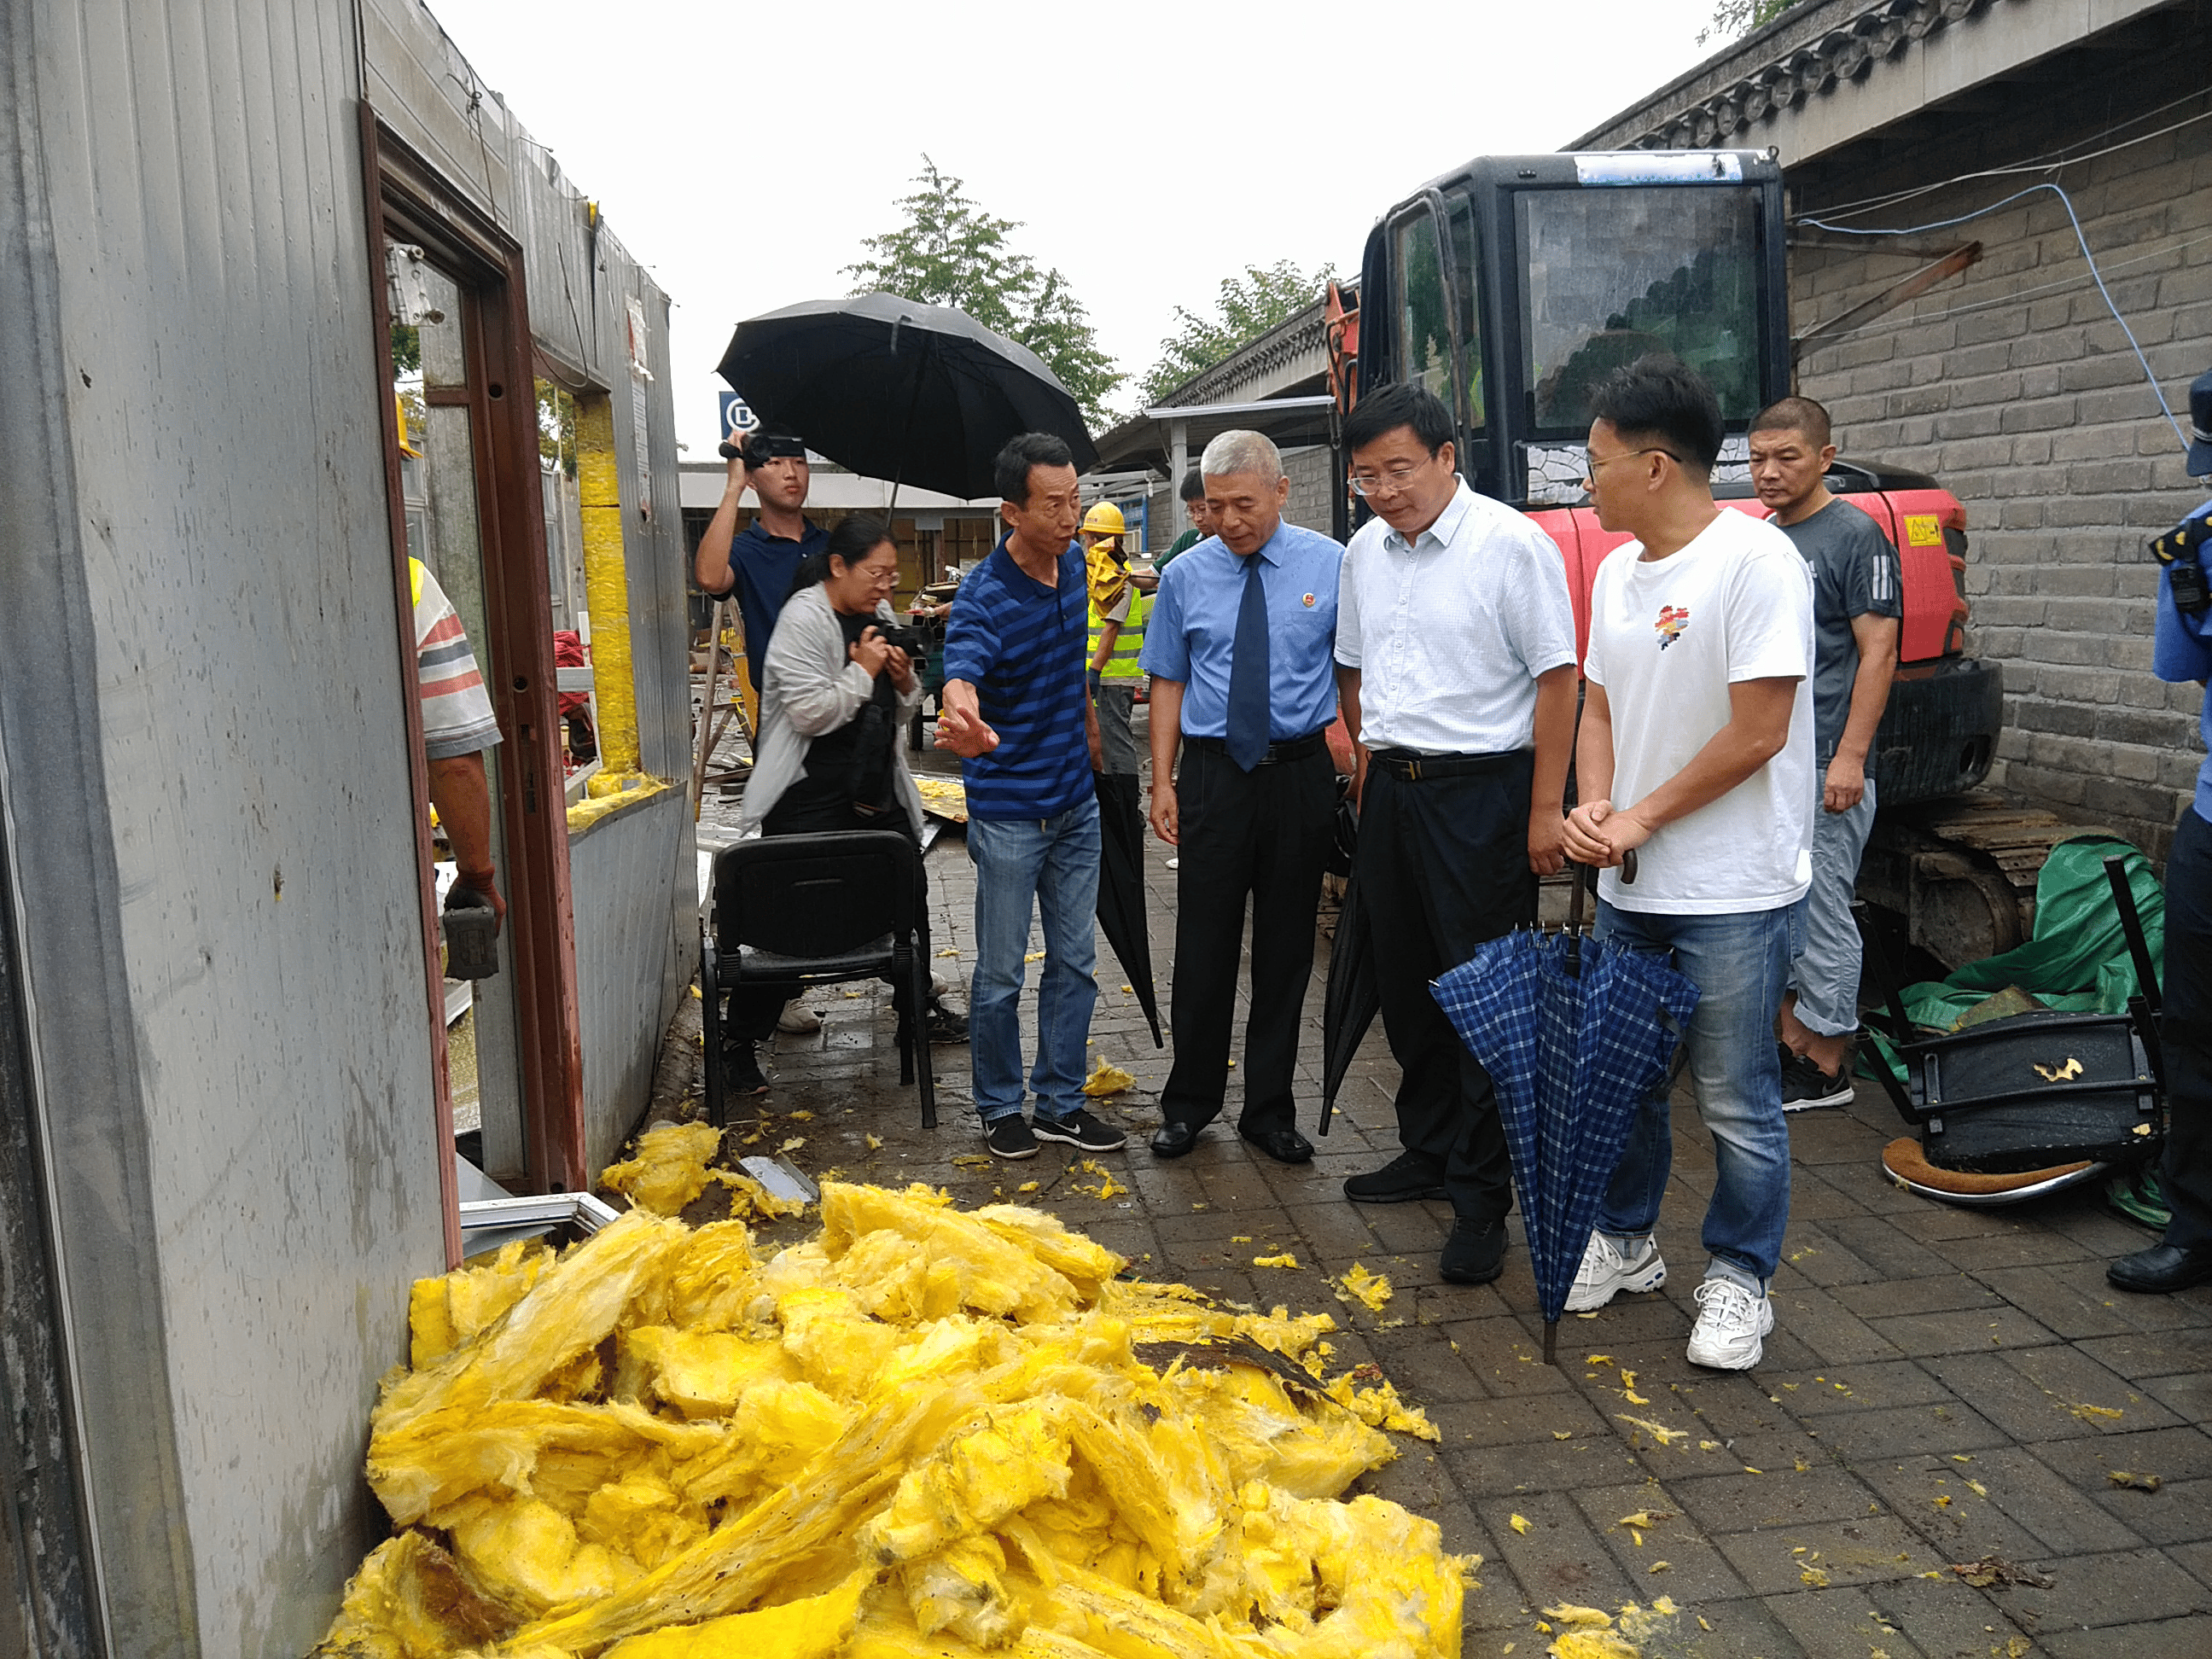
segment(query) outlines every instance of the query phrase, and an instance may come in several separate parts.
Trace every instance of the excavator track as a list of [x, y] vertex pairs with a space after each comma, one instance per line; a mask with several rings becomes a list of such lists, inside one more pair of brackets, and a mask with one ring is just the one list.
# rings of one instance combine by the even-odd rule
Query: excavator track
[[1911, 941], [1953, 968], [2008, 950], [2032, 937], [2038, 876], [2054, 846], [2081, 836], [2117, 834], [2106, 826], [2070, 820], [1986, 788], [1880, 812], [1861, 867], [1858, 896], [1904, 919]]

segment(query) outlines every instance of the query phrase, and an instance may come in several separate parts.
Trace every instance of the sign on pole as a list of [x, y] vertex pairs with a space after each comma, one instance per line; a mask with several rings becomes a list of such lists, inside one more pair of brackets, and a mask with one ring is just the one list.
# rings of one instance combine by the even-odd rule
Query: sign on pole
[[718, 392], [721, 441], [736, 442], [742, 435], [756, 429], [761, 423], [757, 416], [738, 394], [733, 392], [722, 391]]

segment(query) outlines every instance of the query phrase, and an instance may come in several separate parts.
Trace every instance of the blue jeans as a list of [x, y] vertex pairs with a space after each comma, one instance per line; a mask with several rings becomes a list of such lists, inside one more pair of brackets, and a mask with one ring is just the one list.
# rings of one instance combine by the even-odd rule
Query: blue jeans
[[1790, 982], [1797, 994], [1796, 1016], [1810, 1031], [1826, 1036], [1849, 1036], [1859, 1028], [1858, 1001], [1862, 973], [1862, 941], [1851, 906], [1863, 857], [1877, 809], [1875, 782], [1869, 776], [1859, 805], [1839, 814], [1816, 806], [1812, 856], [1812, 885], [1798, 906]]
[[1094, 977], [1097, 900], [1101, 851], [1100, 811], [1095, 799], [1044, 820], [969, 821], [966, 843], [977, 875], [974, 912], [977, 957], [971, 980], [969, 1014], [973, 1093], [984, 1124], [1022, 1112], [1024, 1093], [1019, 1011], [1032, 913], [1041, 919], [1046, 952], [1037, 998], [1039, 1045], [1030, 1079], [1038, 1118], [1064, 1121], [1083, 1109], [1088, 1031], [1097, 993]]
[[[1775, 1024], [1788, 972], [1793, 907], [1718, 915], [1654, 915], [1622, 910], [1599, 901], [1596, 933], [1630, 948], [1672, 955], [1674, 968], [1698, 986], [1701, 997], [1686, 1028], [1686, 1046], [1701, 1117], [1714, 1139], [1717, 1176], [1702, 1233], [1715, 1273], [1761, 1291], [1776, 1270], [1788, 1217], [1790, 1171], [1790, 1139], [1782, 1100]], [[1596, 1222], [1598, 1231], [1622, 1242], [1647, 1237], [1656, 1221], [1671, 1165], [1670, 1104], [1663, 1087], [1644, 1102], [1612, 1178]]]

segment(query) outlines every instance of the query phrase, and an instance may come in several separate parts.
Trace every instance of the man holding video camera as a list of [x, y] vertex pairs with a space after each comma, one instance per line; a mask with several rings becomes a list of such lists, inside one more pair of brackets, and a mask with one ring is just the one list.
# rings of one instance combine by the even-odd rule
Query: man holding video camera
[[[829, 535], [802, 514], [811, 481], [805, 443], [796, 436], [777, 428], [765, 427], [744, 436], [740, 446], [723, 445], [728, 463], [725, 491], [696, 551], [695, 574], [698, 587], [717, 600], [736, 597], [742, 617], [751, 690], [749, 709], [757, 730], [758, 698], [768, 645], [803, 560], [823, 553]], [[753, 523], [738, 534], [736, 529], [740, 498], [750, 486], [760, 503]]]
[[[695, 578], [701, 589], [717, 600], [736, 597], [741, 615], [750, 679], [745, 690], [747, 714], [755, 732], [760, 732], [764, 665], [770, 639], [803, 562], [811, 557], [819, 564], [830, 542], [829, 534], [803, 515], [811, 477], [805, 444], [797, 436], [777, 428], [765, 427], [744, 436], [740, 445], [721, 446], [727, 465], [725, 490], [695, 555]], [[777, 1029], [800, 1036], [820, 1030], [821, 1017], [794, 996], [785, 1009]], [[741, 533], [735, 533], [740, 499], [750, 486], [760, 503], [754, 521]]]

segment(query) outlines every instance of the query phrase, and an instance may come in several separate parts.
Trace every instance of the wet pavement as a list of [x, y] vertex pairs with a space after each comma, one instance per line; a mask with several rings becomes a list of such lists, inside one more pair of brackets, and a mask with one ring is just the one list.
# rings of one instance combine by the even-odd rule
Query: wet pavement
[[[1361, 1207], [1344, 1200], [1340, 1182], [1395, 1156], [1394, 1067], [1378, 1024], [1354, 1065], [1334, 1126], [1308, 1166], [1277, 1165], [1217, 1124], [1189, 1158], [1162, 1164], [1145, 1149], [1168, 1067], [1103, 939], [1092, 1054], [1133, 1073], [1135, 1086], [1096, 1109], [1130, 1133], [1128, 1149], [1097, 1158], [1111, 1188], [1062, 1147], [1012, 1165], [986, 1158], [972, 1110], [964, 1047], [936, 1050], [939, 1126], [923, 1131], [914, 1089], [900, 1086], [887, 988], [815, 992], [821, 1032], [774, 1041], [769, 1095], [733, 1107], [732, 1127], [819, 1176], [947, 1187], [963, 1204], [1012, 1199], [1048, 1208], [1156, 1277], [1185, 1281], [1225, 1300], [1334, 1314], [1342, 1363], [1372, 1359], [1442, 1431], [1360, 1484], [1437, 1521], [1449, 1547], [1485, 1558], [1467, 1606], [1467, 1655], [1542, 1654], [1546, 1606], [1673, 1600], [1681, 1612], [1644, 1651], [1710, 1659], [1865, 1659], [2035, 1654], [2205, 1659], [2212, 1639], [2212, 1286], [2164, 1298], [2126, 1296], [2105, 1284], [2105, 1262], [2150, 1238], [2081, 1192], [2004, 1211], [1950, 1209], [1894, 1188], [1879, 1169], [1880, 1148], [1903, 1128], [1880, 1090], [1863, 1082], [1854, 1105], [1793, 1116], [1793, 1218], [1772, 1295], [1778, 1322], [1753, 1373], [1702, 1371], [1682, 1355], [1704, 1260], [1696, 1238], [1713, 1170], [1711, 1146], [1685, 1092], [1677, 1106], [1675, 1161], [1658, 1239], [1674, 1274], [1663, 1289], [1562, 1323], [1558, 1368], [1543, 1364], [1534, 1291], [1517, 1229], [1502, 1279], [1476, 1289], [1442, 1285], [1436, 1261], [1449, 1216], [1441, 1202]], [[957, 828], [927, 854], [935, 965], [964, 1004], [973, 874]], [[1157, 842], [1146, 860], [1163, 1020], [1171, 975], [1175, 875]], [[1321, 1003], [1330, 915], [1325, 915], [1299, 1065], [1302, 1125], [1311, 1136], [1320, 1099]], [[1328, 1282], [1358, 1261], [1397, 1290], [1380, 1314], [1340, 1302]], [[734, 809], [710, 801], [702, 845], [725, 836]], [[672, 1104], [696, 1085], [665, 1073], [658, 1092]], [[1287, 1251], [1296, 1268], [1255, 1265]]]

